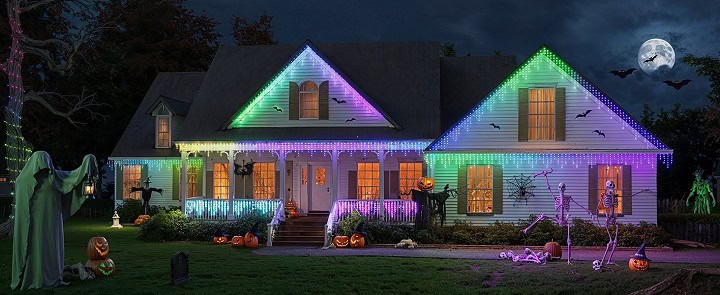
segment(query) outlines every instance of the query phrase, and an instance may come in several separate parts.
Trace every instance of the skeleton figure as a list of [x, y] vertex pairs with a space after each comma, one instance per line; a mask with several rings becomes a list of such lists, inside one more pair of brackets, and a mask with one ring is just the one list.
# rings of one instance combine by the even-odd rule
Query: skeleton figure
[[526, 234], [539, 222], [547, 218], [549, 218], [561, 226], [566, 226], [567, 228], [568, 264], [572, 264], [571, 259], [571, 236], [570, 231], [571, 225], [570, 220], [571, 216], [569, 212], [570, 210], [570, 203], [571, 201], [584, 210], [589, 214], [591, 218], [595, 218], [590, 211], [578, 203], [569, 195], [565, 195], [566, 185], [562, 182], [558, 184], [558, 189], [559, 193], [556, 197], [551, 187], [551, 186], [547, 175], [553, 172], [552, 167], [549, 171], [543, 171], [532, 176], [536, 177], [540, 175], [544, 176], [546, 180], [547, 188], [553, 198], [556, 212], [555, 218], [548, 217], [544, 214], [542, 214], [526, 228], [522, 232]]
[[[605, 265], [612, 264], [611, 260], [618, 242], [618, 233], [616, 209], [618, 205], [617, 199], [618, 195], [615, 192], [615, 185], [613, 181], [608, 180], [605, 185], [605, 191], [601, 196], [599, 203], [602, 203], [605, 210], [605, 227], [609, 240], [604, 253], [602, 260], [600, 260], [599, 265], [592, 267], [596, 270], [600, 270]], [[610, 227], [615, 227], [615, 232], [613, 236], [610, 231]], [[598, 210], [598, 215], [601, 215]], [[608, 251], [610, 252], [608, 257]]]

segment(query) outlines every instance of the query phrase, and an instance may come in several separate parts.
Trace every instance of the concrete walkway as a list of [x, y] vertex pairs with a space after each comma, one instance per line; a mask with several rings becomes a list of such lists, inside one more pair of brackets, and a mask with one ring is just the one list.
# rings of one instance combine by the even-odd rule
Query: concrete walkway
[[[371, 247], [360, 249], [347, 248], [341, 249], [330, 249], [324, 250], [317, 247], [282, 246], [265, 247], [252, 251], [257, 255], [284, 256], [374, 256], [397, 257], [439, 258], [452, 259], [499, 259], [498, 255], [501, 250], [485, 249], [444, 249], [432, 248], [402, 249], [375, 247]], [[672, 251], [647, 249], [646, 256], [654, 262], [691, 263], [714, 264], [720, 264], [720, 249], [692, 249]], [[602, 258], [604, 251], [596, 250], [573, 250], [572, 255], [576, 261], [591, 261]], [[636, 252], [623, 249], [615, 252], [614, 261], [626, 263], [627, 259]], [[565, 248], [563, 249], [563, 259], [567, 253]], [[523, 252], [520, 250], [512, 250], [516, 253]]]

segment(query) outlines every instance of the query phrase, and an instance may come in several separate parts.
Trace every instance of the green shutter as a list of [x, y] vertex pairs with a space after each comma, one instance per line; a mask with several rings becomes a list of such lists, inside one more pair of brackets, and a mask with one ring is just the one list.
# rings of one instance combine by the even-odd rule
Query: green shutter
[[503, 165], [493, 165], [493, 184], [492, 182], [493, 188], [493, 201], [492, 214], [503, 214]]
[[329, 85], [328, 81], [323, 81], [319, 87], [319, 115], [318, 120], [329, 120]]
[[233, 173], [235, 181], [235, 189], [234, 194], [235, 192], [235, 198], [243, 199], [246, 197], [246, 193], [244, 193], [245, 184], [241, 175], [236, 175], [238, 174]]
[[624, 215], [632, 215], [632, 165], [622, 165], [622, 196], [623, 200], [622, 213]]
[[357, 199], [357, 171], [348, 171], [348, 192], [347, 190], [348, 199]]
[[299, 87], [297, 83], [293, 82], [289, 82], [289, 120], [299, 120]]
[[457, 212], [460, 214], [467, 214], [467, 196], [468, 192], [467, 185], [467, 165], [463, 164], [458, 165], [457, 182], [457, 193], [458, 197], [457, 208]]
[[172, 166], [172, 200], [179, 200], [180, 198], [180, 171], [181, 165], [175, 164], [173, 165]]
[[[213, 171], [205, 171], [206, 183], [205, 185], [206, 189], [206, 198], [212, 198], [214, 194], [213, 185], [214, 180], [213, 179]], [[210, 163], [211, 165], [214, 163]], [[210, 166], [213, 167], [215, 166]]]
[[519, 88], [518, 91], [518, 141], [528, 141], [528, 131], [529, 109], [529, 88]]
[[566, 139], [566, 89], [562, 87], [555, 89], [555, 141], [565, 141]]
[[141, 172], [140, 185], [141, 187], [146, 180], [147, 180], [148, 174], [148, 165], [142, 165], [141, 168]]
[[123, 191], [124, 187], [123, 182], [123, 173], [122, 166], [120, 165], [116, 165], [115, 168], [115, 199], [118, 200], [123, 200]]
[[597, 165], [590, 165], [588, 169], [588, 210], [593, 214], [597, 214], [598, 210], [598, 169]]

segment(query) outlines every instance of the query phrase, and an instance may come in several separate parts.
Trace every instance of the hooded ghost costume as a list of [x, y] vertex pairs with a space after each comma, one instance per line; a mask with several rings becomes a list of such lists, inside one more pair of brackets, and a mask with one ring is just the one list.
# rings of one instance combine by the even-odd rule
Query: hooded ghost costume
[[29, 289], [34, 288], [54, 287], [62, 283], [64, 259], [64, 236], [63, 221], [68, 218], [77, 211], [85, 200], [83, 192], [83, 185], [88, 176], [97, 177], [97, 161], [93, 155], [85, 155], [81, 167], [71, 171], [65, 171], [55, 170], [50, 157], [45, 151], [34, 152], [16, 180], [15, 191], [16, 209], [14, 227], [11, 288]]

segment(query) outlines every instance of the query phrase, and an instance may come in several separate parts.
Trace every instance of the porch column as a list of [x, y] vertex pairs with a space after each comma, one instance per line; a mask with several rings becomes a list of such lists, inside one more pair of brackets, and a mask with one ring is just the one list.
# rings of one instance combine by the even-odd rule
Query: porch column
[[332, 176], [333, 174], [332, 182], [331, 197], [333, 202], [337, 200], [338, 198], [339, 176], [340, 172], [338, 169], [338, 164], [339, 152], [336, 150], [332, 150], [331, 152], [332, 168]]
[[379, 208], [379, 215], [381, 219], [384, 215], [384, 201], [385, 197], [384, 192], [384, 185], [385, 181], [384, 176], [384, 162], [386, 154], [384, 150], [381, 150], [377, 152], [379, 163], [379, 201], [380, 199]]
[[232, 151], [228, 151], [228, 188], [229, 192], [228, 193], [229, 211], [227, 216], [228, 220], [235, 220], [234, 211], [234, 205], [235, 181], [234, 168], [236, 151], [230, 150]]
[[188, 158], [189, 152], [185, 151], [181, 151], [181, 166], [180, 171], [181, 183], [178, 189], [180, 189], [180, 194], [181, 198], [180, 205], [183, 212], [186, 212], [187, 196], [187, 187], [188, 179], [187, 175], [188, 165]]
[[286, 163], [286, 154], [284, 150], [279, 150], [278, 154], [279, 178], [280, 183], [279, 184], [279, 188], [280, 192], [278, 192], [278, 198], [282, 200], [283, 204], [285, 203], [286, 187], [286, 178], [287, 174]]

